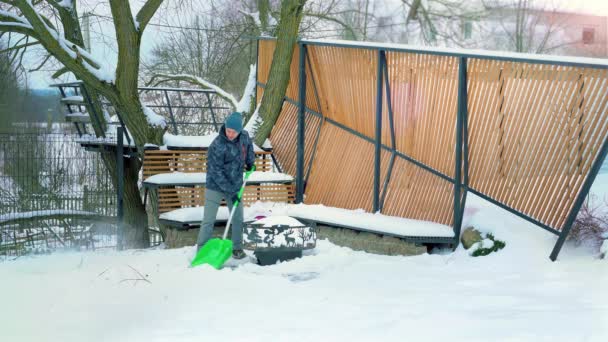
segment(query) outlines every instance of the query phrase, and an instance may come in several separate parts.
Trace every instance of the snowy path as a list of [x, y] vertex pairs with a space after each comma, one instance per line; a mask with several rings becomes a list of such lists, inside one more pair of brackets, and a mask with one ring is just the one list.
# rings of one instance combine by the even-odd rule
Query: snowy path
[[[489, 230], [508, 244], [504, 250], [486, 257], [471, 258], [461, 249], [454, 253], [401, 257], [382, 256], [353, 251], [320, 240], [317, 248], [302, 259], [267, 267], [246, 264], [234, 269], [186, 268], [194, 249], [157, 250], [89, 253], [61, 253], [43, 257], [24, 257], [13, 261], [0, 263], [0, 289], [2, 296], [0, 315], [0, 333], [4, 341], [353, 341], [608, 341], [608, 260], [595, 259], [588, 250], [567, 244], [555, 264], [547, 258], [557, 238], [545, 231], [471, 196], [466, 221], [483, 230]], [[146, 276], [149, 282], [130, 280], [140, 277], [135, 270]]]

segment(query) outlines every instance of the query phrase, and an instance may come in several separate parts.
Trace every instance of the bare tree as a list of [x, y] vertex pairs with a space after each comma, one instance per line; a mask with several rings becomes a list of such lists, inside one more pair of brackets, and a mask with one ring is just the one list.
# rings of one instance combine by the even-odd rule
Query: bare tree
[[145, 74], [149, 77], [155, 74], [185, 74], [204, 79], [233, 94], [242, 92], [242, 86], [246, 82], [251, 59], [255, 57], [255, 39], [256, 33], [244, 15], [233, 10], [234, 4], [223, 2], [216, 4], [212, 1], [208, 3], [210, 10], [206, 11], [199, 9], [197, 14], [191, 19], [183, 20], [179, 18], [171, 18], [173, 26], [183, 28], [168, 33], [154, 48], [150, 62], [145, 69]]
[[[80, 26], [76, 2], [69, 0], [0, 0], [0, 31], [23, 35], [24, 43], [8, 47], [14, 49], [26, 49], [30, 43], [40, 44], [50, 56], [64, 66], [54, 76], [70, 72], [83, 82], [92, 95], [94, 105], [98, 105], [99, 96], [105, 97], [122, 116], [141, 154], [145, 143], [160, 144], [164, 130], [163, 125], [156, 125], [149, 122], [139, 98], [137, 89], [139, 72], [141, 37], [146, 27], [164, 0], [147, 0], [135, 16], [127, 0], [109, 0], [118, 48], [118, 62], [115, 70], [104, 70], [99, 62], [84, 49], [83, 35]], [[126, 247], [144, 247], [149, 246], [147, 217], [137, 185], [138, 173], [141, 166], [141, 160], [137, 158], [129, 158], [125, 163], [125, 231], [124, 242]], [[110, 172], [116, 176], [116, 168], [115, 159], [104, 155], [104, 161]], [[93, 124], [96, 135], [102, 135], [106, 128], [106, 123], [102, 117], [102, 122]]]
[[567, 39], [563, 32], [567, 29], [568, 25], [563, 16], [558, 15], [559, 8], [555, 5], [547, 4], [539, 5], [529, 0], [483, 0], [489, 14], [487, 22], [491, 25], [487, 29], [490, 36], [495, 37], [493, 42], [496, 46], [490, 46], [517, 52], [546, 53], [576, 43]]
[[[260, 106], [259, 116], [262, 120], [255, 139], [258, 145], [262, 145], [272, 129], [279, 115], [289, 80], [290, 72], [289, 68], [293, 52], [298, 36], [299, 28], [304, 12], [305, 0], [281, 0], [280, 5], [280, 17], [275, 27], [275, 6], [268, 0], [259, 0], [254, 4], [245, 1], [243, 6], [239, 11], [242, 15], [241, 20], [247, 20], [252, 30], [243, 27], [239, 30], [234, 28], [239, 19], [218, 21], [217, 25], [225, 25], [226, 30], [234, 29], [235, 33], [228, 41], [214, 37], [210, 27], [200, 32], [188, 32], [180, 33], [180, 38], [175, 48], [164, 47], [159, 50], [169, 59], [181, 61], [171, 66], [171, 72], [177, 72], [181, 74], [167, 73], [161, 73], [156, 69], [150, 81], [154, 84], [171, 81], [177, 81], [195, 84], [204, 88], [214, 88], [236, 108], [237, 101], [221, 87], [222, 77], [210, 72], [211, 68], [220, 67], [222, 76], [226, 74], [226, 66], [230, 61], [230, 55], [235, 53], [234, 46], [239, 46], [242, 35], [247, 32], [259, 34], [277, 33], [277, 43], [266, 90]], [[185, 65], [186, 58], [173, 58], [185, 53], [183, 57], [192, 56], [196, 61], [192, 64], [196, 67]], [[190, 44], [190, 48], [178, 49], [186, 41]], [[205, 59], [205, 56], [217, 56], [217, 58]], [[219, 13], [214, 11], [214, 16]]]

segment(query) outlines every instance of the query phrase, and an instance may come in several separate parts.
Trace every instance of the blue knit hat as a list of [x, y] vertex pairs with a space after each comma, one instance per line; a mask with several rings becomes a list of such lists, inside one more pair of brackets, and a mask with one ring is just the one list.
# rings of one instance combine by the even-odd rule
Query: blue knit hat
[[242, 131], [243, 127], [242, 121], [242, 117], [241, 113], [237, 112], [233, 112], [226, 118], [225, 123], [225, 127], [228, 128], [232, 129], [238, 132], [239, 133]]

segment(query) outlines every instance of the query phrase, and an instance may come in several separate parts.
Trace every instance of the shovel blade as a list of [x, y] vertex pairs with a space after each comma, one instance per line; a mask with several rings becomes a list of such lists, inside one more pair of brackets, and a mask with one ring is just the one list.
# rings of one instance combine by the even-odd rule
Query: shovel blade
[[195, 257], [191, 263], [191, 268], [199, 265], [206, 264], [210, 265], [216, 269], [220, 269], [223, 265], [230, 257], [232, 252], [233, 244], [231, 240], [225, 240], [217, 238], [209, 240], [197, 253]]

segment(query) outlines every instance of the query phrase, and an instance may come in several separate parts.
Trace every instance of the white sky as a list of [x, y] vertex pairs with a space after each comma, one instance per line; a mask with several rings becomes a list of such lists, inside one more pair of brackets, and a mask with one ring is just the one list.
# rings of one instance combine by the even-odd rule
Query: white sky
[[[108, 18], [91, 17], [91, 39], [93, 47], [92, 52], [98, 59], [110, 65], [116, 65], [116, 47], [109, 43], [115, 41], [113, 26]], [[608, 16], [608, 0], [535, 0], [534, 3], [541, 7], [560, 9], [568, 11]], [[143, 59], [148, 58], [153, 47], [163, 36], [163, 32], [174, 29], [149, 25], [144, 32], [141, 48], [141, 55]], [[110, 17], [109, 7], [105, 1], [93, 0], [83, 0], [78, 3], [80, 16], [87, 8], [96, 14]], [[50, 78], [51, 72], [47, 66], [43, 71], [30, 73], [28, 81], [31, 88], [44, 88], [57, 81]], [[157, 23], [164, 22], [169, 13], [176, 12], [162, 8], [150, 22]], [[36, 61], [41, 60], [41, 53], [39, 49], [37, 58], [32, 55], [28, 58], [32, 68], [36, 65]], [[131, 0], [134, 15], [144, 0]], [[207, 2], [201, 2], [201, 12], [203, 12]], [[171, 6], [175, 1], [166, 0], [166, 5]], [[183, 12], [177, 15], [181, 17], [188, 14]], [[382, 0], [388, 4], [394, 1]], [[509, 3], [517, 0], [504, 0]], [[223, 0], [233, 2], [236, 0]], [[32, 49], [33, 53], [37, 49]]]
[[550, 7], [553, 3], [556, 8], [577, 12], [603, 16], [608, 16], [608, 0], [536, 0], [537, 2], [542, 3], [547, 3]]

